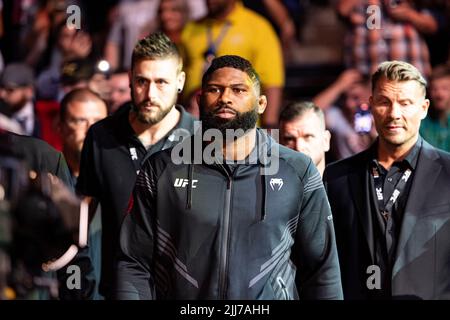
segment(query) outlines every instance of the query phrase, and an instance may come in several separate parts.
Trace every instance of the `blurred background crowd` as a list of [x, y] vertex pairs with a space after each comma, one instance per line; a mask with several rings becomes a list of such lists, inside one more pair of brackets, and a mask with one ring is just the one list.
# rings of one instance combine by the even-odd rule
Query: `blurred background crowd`
[[[190, 0], [106, 0], [102, 1], [36, 0], [17, 0], [13, 1], [0, 1], [0, 49], [1, 53], [0, 72], [0, 125], [6, 130], [44, 139], [57, 149], [62, 150], [60, 103], [65, 94], [76, 88], [89, 87], [107, 101], [109, 115], [130, 98], [128, 79], [132, 50], [137, 40], [156, 30], [164, 31], [183, 53], [187, 81], [180, 102], [194, 115], [198, 116], [198, 108], [193, 98], [198, 90], [202, 74], [212, 57], [230, 53], [240, 55], [250, 60], [260, 74], [269, 105], [260, 122], [261, 127], [278, 128], [279, 113], [289, 102], [299, 100], [313, 100], [325, 113], [326, 125], [332, 134], [330, 152], [326, 155], [329, 161], [346, 157], [365, 148], [374, 138], [375, 132], [369, 127], [355, 124], [355, 115], [366, 110], [369, 91], [369, 75], [380, 62], [386, 60], [400, 60], [412, 62], [431, 82], [429, 95], [432, 101], [429, 119], [423, 123], [422, 133], [430, 142], [450, 152], [449, 124], [450, 94], [449, 51], [450, 35], [450, 1], [442, 0], [264, 0], [260, 1]], [[66, 10], [72, 3], [80, 7], [80, 29], [70, 28], [66, 22], [72, 13]], [[86, 131], [89, 124], [85, 123], [78, 127]]]

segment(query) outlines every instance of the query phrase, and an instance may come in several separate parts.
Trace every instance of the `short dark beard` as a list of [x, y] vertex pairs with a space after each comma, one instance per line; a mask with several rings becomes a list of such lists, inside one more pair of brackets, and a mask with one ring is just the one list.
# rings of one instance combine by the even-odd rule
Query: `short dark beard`
[[215, 114], [220, 110], [215, 110], [208, 112], [204, 112], [204, 108], [200, 107], [200, 120], [202, 121], [202, 125], [203, 131], [210, 129], [218, 129], [222, 133], [223, 137], [226, 137], [226, 130], [229, 129], [236, 130], [241, 129], [246, 132], [251, 129], [255, 128], [258, 118], [257, 108], [256, 105], [254, 109], [243, 113], [236, 111], [235, 110], [236, 114], [234, 118], [230, 120], [222, 119], [218, 118]]
[[153, 125], [158, 123], [165, 118], [168, 113], [173, 109], [171, 108], [164, 110], [160, 109], [156, 115], [156, 117], [150, 119], [146, 117], [140, 112], [140, 108], [133, 103], [131, 108], [132, 110], [136, 115], [137, 120], [142, 123], [145, 124], [149, 125]]

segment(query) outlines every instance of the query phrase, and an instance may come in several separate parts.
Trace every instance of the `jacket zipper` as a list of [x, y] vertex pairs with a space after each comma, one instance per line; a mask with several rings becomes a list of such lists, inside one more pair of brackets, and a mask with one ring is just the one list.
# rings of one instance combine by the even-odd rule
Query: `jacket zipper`
[[231, 202], [232, 180], [227, 171], [223, 168], [226, 173], [227, 177], [227, 185], [225, 205], [224, 212], [224, 220], [223, 224], [224, 226], [224, 230], [221, 243], [222, 244], [219, 269], [219, 299], [225, 300], [226, 298], [227, 285], [226, 281], [227, 277], [226, 278], [228, 259], [229, 240], [230, 234], [230, 220]]

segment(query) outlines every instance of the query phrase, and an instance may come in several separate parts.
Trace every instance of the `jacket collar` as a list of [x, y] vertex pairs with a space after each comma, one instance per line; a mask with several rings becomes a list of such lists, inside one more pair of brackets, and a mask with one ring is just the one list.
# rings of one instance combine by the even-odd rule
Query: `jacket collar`
[[[406, 204], [404, 216], [398, 242], [395, 260], [392, 273], [392, 278], [405, 265], [418, 256], [405, 255], [404, 249], [410, 238], [416, 224], [423, 213], [423, 207], [432, 192], [437, 192], [432, 188], [424, 188], [423, 182], [426, 181], [427, 185], [435, 185], [443, 166], [436, 160], [440, 157], [435, 148], [424, 140], [420, 151], [417, 165], [407, 203]], [[417, 248], [425, 247], [425, 244], [416, 244]]]
[[373, 263], [375, 261], [374, 242], [373, 228], [371, 204], [371, 198], [369, 186], [369, 169], [371, 161], [374, 143], [370, 148], [362, 152], [359, 157], [355, 161], [355, 165], [348, 176], [349, 185], [353, 200], [356, 208], [357, 214], [361, 224]]

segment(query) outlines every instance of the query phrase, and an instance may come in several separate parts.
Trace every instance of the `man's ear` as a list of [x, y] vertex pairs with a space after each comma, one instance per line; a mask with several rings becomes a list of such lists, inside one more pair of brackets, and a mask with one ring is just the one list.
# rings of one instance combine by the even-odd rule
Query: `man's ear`
[[267, 106], [267, 97], [264, 95], [260, 95], [258, 99], [258, 111], [257, 109], [258, 114], [262, 114], [265, 110]]
[[427, 115], [428, 109], [430, 104], [430, 100], [428, 99], [424, 99], [424, 100], [421, 107], [422, 109], [422, 111], [421, 120], [425, 119]]
[[182, 71], [178, 74], [177, 79], [177, 92], [180, 93], [182, 92], [185, 82], [186, 75], [184, 71]]
[[323, 137], [324, 141], [323, 139], [324, 146], [323, 144], [324, 152], [328, 152], [330, 150], [330, 146], [331, 134], [329, 130], [325, 130], [324, 133]]

